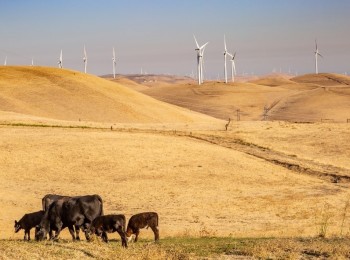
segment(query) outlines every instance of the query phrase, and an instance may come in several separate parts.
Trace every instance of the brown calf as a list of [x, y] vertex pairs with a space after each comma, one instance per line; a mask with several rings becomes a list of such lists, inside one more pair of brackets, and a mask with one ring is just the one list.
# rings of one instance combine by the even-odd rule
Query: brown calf
[[155, 212], [143, 212], [145, 213], [140, 213], [132, 216], [129, 221], [127, 226], [126, 235], [129, 241], [133, 240], [132, 239], [132, 235], [136, 235], [134, 241], [137, 242], [139, 233], [140, 233], [140, 229], [150, 227], [154, 233], [155, 239], [155, 241], [159, 240], [158, 218], [158, 214]]
[[125, 226], [126, 222], [125, 217], [124, 215], [103, 215], [105, 216], [100, 216], [95, 218], [92, 222], [90, 226], [90, 233], [96, 234], [97, 236], [101, 236], [103, 240], [107, 243], [108, 243], [108, 239], [107, 232], [109, 233], [118, 232], [121, 238], [123, 247], [127, 247], [127, 241], [125, 231]]

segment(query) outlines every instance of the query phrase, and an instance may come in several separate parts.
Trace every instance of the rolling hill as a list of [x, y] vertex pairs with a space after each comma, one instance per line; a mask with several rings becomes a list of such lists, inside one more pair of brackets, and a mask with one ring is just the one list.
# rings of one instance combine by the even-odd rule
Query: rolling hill
[[98, 77], [70, 70], [42, 67], [6, 66], [0, 66], [0, 111], [8, 116], [11, 113], [17, 116], [22, 115], [59, 120], [78, 121], [82, 120], [86, 121], [101, 122], [126, 123], [178, 123], [211, 122], [215, 119], [185, 109], [161, 102], [124, 86]]
[[276, 74], [263, 77], [247, 82], [242, 82], [225, 84], [221, 82], [205, 82], [203, 85], [199, 86], [192, 82], [168, 84], [166, 83], [162, 84], [158, 83], [139, 90], [141, 92], [157, 99], [203, 113], [221, 119], [236, 118], [237, 110], [239, 110], [241, 120], [262, 120], [265, 107], [268, 111], [269, 120], [304, 121], [312, 122], [326, 120], [337, 122], [345, 122], [350, 116], [350, 77], [342, 75], [329, 74], [310, 74], [292, 78], [289, 76]]

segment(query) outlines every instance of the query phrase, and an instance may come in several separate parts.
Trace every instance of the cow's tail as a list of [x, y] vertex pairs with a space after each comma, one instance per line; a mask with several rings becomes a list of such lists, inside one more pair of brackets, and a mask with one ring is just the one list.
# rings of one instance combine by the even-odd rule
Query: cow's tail
[[96, 195], [96, 196], [100, 202], [101, 204], [101, 211], [100, 212], [102, 217], [104, 215], [103, 208], [103, 202], [102, 198], [98, 195]]
[[158, 227], [159, 226], [158, 223], [158, 214], [156, 212], [156, 226]]

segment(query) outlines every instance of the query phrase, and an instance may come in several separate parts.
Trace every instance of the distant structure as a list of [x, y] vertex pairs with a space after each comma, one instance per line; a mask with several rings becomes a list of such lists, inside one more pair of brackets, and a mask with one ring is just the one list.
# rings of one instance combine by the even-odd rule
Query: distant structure
[[113, 69], [113, 78], [115, 78], [116, 72], [116, 59], [115, 50], [113, 46], [113, 51], [112, 56], [113, 54], [112, 58], [112, 62], [113, 64], [112, 63]]
[[7, 66], [7, 56], [5, 57], [4, 66]]
[[84, 65], [84, 72], [87, 73], [87, 55], [85, 45], [84, 46], [84, 55], [83, 59]]
[[227, 76], [227, 67], [226, 56], [229, 55], [229, 56], [233, 57], [233, 55], [229, 53], [228, 54], [226, 43], [226, 39], [224, 34], [224, 75], [225, 83], [228, 83]]
[[237, 75], [236, 73], [235, 60], [236, 52], [232, 55], [228, 53], [231, 58], [231, 74], [232, 82], [236, 81], [235, 80], [235, 75]]
[[58, 63], [58, 67], [61, 68], [63, 68], [63, 61], [62, 50], [61, 48], [60, 57]]
[[319, 52], [317, 42], [317, 40], [315, 40], [316, 49], [315, 52], [315, 73], [318, 74], [318, 56], [323, 57]]
[[200, 46], [199, 45], [194, 35], [194, 38], [196, 45], [197, 48], [195, 49], [197, 52], [197, 67], [198, 85], [201, 85], [203, 82], [203, 58], [204, 52], [206, 45], [210, 42], [205, 43], [204, 45]]

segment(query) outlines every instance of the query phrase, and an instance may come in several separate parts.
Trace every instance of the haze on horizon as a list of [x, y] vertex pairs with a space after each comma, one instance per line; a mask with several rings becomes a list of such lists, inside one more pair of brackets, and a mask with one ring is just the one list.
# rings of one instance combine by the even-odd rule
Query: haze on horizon
[[7, 56], [7, 65], [31, 65], [32, 56], [36, 65], [57, 67], [60, 50], [63, 49], [63, 67], [83, 71], [83, 46], [86, 45], [88, 60], [88, 73], [99, 75], [112, 73], [112, 46], [117, 50], [117, 74], [139, 73], [142, 67], [147, 73], [185, 75], [196, 73], [196, 57], [193, 33], [201, 44], [209, 42], [205, 52], [205, 76], [210, 78], [223, 77], [223, 36], [226, 35], [228, 50], [232, 52], [237, 51], [236, 63], [238, 75], [245, 73], [258, 75], [271, 73], [272, 71], [301, 74], [314, 72], [314, 64], [315, 38], [317, 38], [320, 52], [325, 58], [319, 60], [319, 72], [350, 73], [350, 34], [348, 33], [350, 1], [342, 0], [329, 1], [325, 0], [294, 1], [252, 0], [221, 0], [217, 1], [203, 0], [191, 0], [113, 1], [109, 0], [97, 1], [68, 0], [56, 1], [13, 0], [0, 2], [0, 66]]

